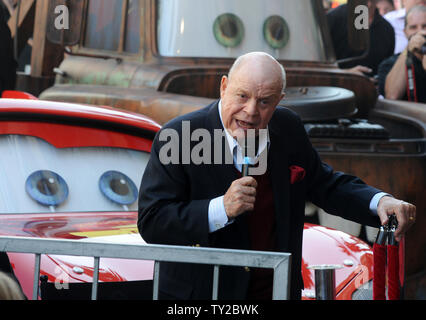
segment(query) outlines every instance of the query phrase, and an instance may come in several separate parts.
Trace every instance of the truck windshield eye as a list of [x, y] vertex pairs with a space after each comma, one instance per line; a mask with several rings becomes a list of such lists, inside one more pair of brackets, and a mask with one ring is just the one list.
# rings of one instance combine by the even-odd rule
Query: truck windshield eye
[[99, 182], [99, 187], [101, 192], [105, 197], [111, 201], [121, 205], [130, 205], [136, 201], [138, 195], [138, 191], [135, 184], [129, 177], [122, 173], [117, 171], [107, 171], [100, 177]]
[[290, 34], [288, 25], [286, 21], [282, 17], [277, 15], [274, 15], [267, 18], [264, 23], [263, 27], [263, 31], [264, 37], [269, 46], [274, 49], [280, 49], [286, 46], [289, 40]]
[[213, 29], [214, 35], [217, 41], [222, 45], [226, 47], [235, 47], [240, 44], [244, 37], [244, 27], [243, 23], [239, 17], [233, 14], [229, 13], [225, 13], [217, 17], [214, 22]]
[[58, 206], [66, 200], [68, 196], [68, 187], [66, 182], [61, 176], [54, 172], [46, 170], [40, 170], [33, 173], [27, 178], [25, 186], [27, 192], [33, 200], [45, 206]]

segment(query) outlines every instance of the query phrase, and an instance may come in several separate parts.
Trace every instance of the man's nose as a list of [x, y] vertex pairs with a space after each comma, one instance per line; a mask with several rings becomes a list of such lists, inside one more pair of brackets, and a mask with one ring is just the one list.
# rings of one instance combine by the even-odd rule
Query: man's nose
[[244, 109], [248, 116], [253, 117], [257, 116], [258, 112], [257, 103], [256, 99], [249, 99], [246, 104]]

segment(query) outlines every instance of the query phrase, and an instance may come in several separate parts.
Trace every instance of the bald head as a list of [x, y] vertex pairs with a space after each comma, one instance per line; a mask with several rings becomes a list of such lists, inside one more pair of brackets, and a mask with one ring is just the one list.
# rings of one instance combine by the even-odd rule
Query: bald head
[[254, 75], [259, 76], [264, 76], [268, 77], [272, 79], [276, 78], [276, 81], [279, 81], [283, 92], [286, 86], [286, 75], [285, 71], [283, 67], [275, 58], [268, 54], [264, 52], [251, 52], [237, 58], [231, 68], [228, 77], [231, 81], [231, 79], [234, 75], [243, 70], [243, 72], [249, 72]]

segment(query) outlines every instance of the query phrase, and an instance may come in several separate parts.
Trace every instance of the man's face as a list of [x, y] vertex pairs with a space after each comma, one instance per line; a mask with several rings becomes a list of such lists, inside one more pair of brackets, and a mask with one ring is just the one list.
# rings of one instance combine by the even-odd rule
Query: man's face
[[411, 12], [407, 18], [407, 24], [404, 30], [407, 38], [409, 39], [414, 35], [419, 32], [423, 32], [423, 34], [426, 30], [426, 14], [425, 12], [415, 11], [416, 12]]
[[268, 76], [268, 71], [258, 70], [262, 68], [249, 68], [243, 66], [234, 72], [230, 78], [223, 76], [221, 84], [222, 119], [225, 127], [232, 136], [237, 139], [245, 138], [247, 129], [256, 129], [256, 135], [259, 129], [265, 129], [271, 118], [279, 101], [285, 96], [282, 93], [282, 82], [274, 76]]

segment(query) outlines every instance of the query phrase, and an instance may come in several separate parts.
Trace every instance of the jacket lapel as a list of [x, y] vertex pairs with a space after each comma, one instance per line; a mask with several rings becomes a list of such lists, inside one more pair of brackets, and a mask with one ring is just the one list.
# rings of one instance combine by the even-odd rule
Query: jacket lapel
[[290, 219], [290, 198], [289, 169], [288, 171], [289, 161], [289, 156], [287, 152], [289, 146], [285, 141], [287, 140], [282, 135], [280, 136], [277, 125], [271, 120], [269, 127], [270, 141], [271, 143], [268, 155], [268, 168], [270, 175], [274, 197], [276, 225], [277, 249], [281, 251], [289, 249]]

